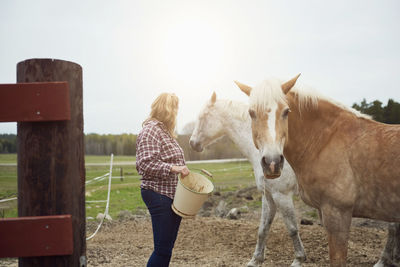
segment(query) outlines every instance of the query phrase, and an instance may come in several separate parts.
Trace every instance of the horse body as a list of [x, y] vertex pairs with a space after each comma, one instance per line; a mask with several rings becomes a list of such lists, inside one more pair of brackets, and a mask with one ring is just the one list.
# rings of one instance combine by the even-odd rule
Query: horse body
[[[356, 114], [346, 111], [325, 100], [318, 100], [318, 111], [312, 110], [298, 110], [294, 93], [290, 93], [287, 97], [291, 112], [289, 116], [290, 125], [289, 130], [289, 141], [284, 150], [284, 155], [295, 170], [299, 183], [300, 194], [308, 204], [317, 208], [326, 204], [339, 206], [345, 209], [352, 209], [352, 217], [361, 217], [389, 221], [400, 221], [400, 176], [400, 126], [394, 125], [387, 125], [361, 117], [357, 117]], [[306, 129], [306, 134], [300, 133]]]
[[[359, 188], [356, 202], [354, 208], [354, 216], [361, 217], [365, 217], [392, 222], [400, 222], [400, 161], [400, 126], [396, 125], [386, 125], [381, 123], [370, 121], [363, 122], [365, 129], [360, 135], [359, 140], [356, 140], [351, 148], [351, 153], [349, 156], [349, 163], [353, 170], [354, 176], [354, 180], [358, 182]], [[368, 162], [361, 162], [366, 159]]]
[[254, 254], [247, 266], [260, 266], [264, 260], [266, 240], [270, 226], [274, 218], [277, 209], [279, 208], [294, 244], [295, 256], [292, 266], [300, 266], [305, 259], [305, 252], [299, 235], [292, 198], [293, 192], [297, 192], [297, 182], [293, 171], [288, 164], [282, 171], [282, 176], [274, 180], [265, 180], [262, 169], [259, 163], [259, 153], [252, 143], [251, 130], [251, 120], [247, 113], [248, 107], [246, 104], [234, 102], [226, 100], [216, 100], [216, 96], [214, 92], [212, 99], [206, 105], [201, 112], [190, 140], [190, 144], [195, 150], [200, 151], [206, 146], [223, 136], [226, 135], [233, 141], [244, 156], [249, 160], [253, 167], [257, 188], [263, 193], [262, 200], [262, 213], [258, 233], [258, 238]]
[[[252, 88], [238, 83], [239, 87], [250, 96], [250, 114], [254, 113], [252, 122], [253, 140], [261, 152], [266, 147], [275, 147], [274, 151], [282, 151], [295, 172], [298, 182], [300, 195], [305, 203], [318, 209], [324, 226], [327, 231], [331, 266], [346, 266], [348, 236], [352, 217], [362, 217], [400, 223], [400, 126], [391, 126], [376, 122], [357, 112], [325, 98], [304, 92], [299, 88], [292, 89], [298, 77], [278, 86], [276, 82], [265, 81], [263, 85]], [[266, 178], [274, 177], [281, 172], [275, 166], [280, 164], [278, 155], [267, 155], [263, 152], [261, 163]], [[389, 236], [388, 242], [382, 257], [396, 250], [391, 244], [393, 237]], [[275, 116], [275, 125], [267, 124], [271, 116]], [[267, 134], [275, 130], [274, 139]], [[279, 107], [274, 114], [270, 112], [275, 106]], [[291, 112], [286, 116], [284, 110], [289, 108]], [[380, 263], [390, 261], [381, 258]], [[273, 99], [262, 99], [266, 95]], [[376, 266], [390, 266], [377, 264]], [[396, 224], [397, 230], [400, 224]]]

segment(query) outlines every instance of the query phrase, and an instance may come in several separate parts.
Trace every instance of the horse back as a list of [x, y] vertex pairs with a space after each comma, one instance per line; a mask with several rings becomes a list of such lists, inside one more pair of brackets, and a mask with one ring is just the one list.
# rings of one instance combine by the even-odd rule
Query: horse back
[[400, 125], [389, 125], [372, 121], [366, 121], [358, 128], [357, 138], [349, 146], [348, 155], [354, 181], [357, 187], [357, 198], [354, 209], [354, 216], [365, 217], [369, 217], [373, 214], [372, 218], [390, 221], [400, 221], [400, 211], [398, 208], [400, 205]]

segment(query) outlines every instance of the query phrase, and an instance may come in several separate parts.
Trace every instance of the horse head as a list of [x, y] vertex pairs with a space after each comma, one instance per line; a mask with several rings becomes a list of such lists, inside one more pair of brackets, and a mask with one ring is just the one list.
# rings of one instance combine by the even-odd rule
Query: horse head
[[288, 120], [290, 109], [287, 103], [286, 95], [295, 84], [300, 74], [294, 78], [282, 84], [276, 80], [267, 80], [255, 87], [251, 87], [235, 81], [235, 82], [242, 91], [249, 96], [249, 114], [252, 120], [252, 134], [254, 144], [260, 153], [260, 160], [265, 178], [272, 179], [279, 177], [284, 164], [283, 150], [288, 140]]
[[220, 137], [224, 136], [223, 126], [221, 122], [216, 113], [216, 94], [214, 91], [210, 100], [209, 100], [201, 111], [195, 124], [195, 127], [189, 142], [191, 147], [196, 151], [201, 152], [203, 148], [207, 146], [214, 141]]

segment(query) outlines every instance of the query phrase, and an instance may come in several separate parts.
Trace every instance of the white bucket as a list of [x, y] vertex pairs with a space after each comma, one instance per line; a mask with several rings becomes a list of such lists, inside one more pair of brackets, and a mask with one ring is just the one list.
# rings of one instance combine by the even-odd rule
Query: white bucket
[[214, 185], [209, 179], [198, 173], [190, 172], [191, 173], [183, 178], [179, 177], [175, 195], [172, 206], [173, 211], [178, 215], [185, 218], [190, 217], [194, 217], [200, 209], [203, 204], [208, 197], [210, 193], [214, 190]]

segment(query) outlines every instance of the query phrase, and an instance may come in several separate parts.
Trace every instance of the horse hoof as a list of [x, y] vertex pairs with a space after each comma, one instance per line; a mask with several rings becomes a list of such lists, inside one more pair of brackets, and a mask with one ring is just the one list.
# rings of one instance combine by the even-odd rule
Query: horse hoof
[[253, 259], [249, 262], [248, 262], [246, 266], [249, 267], [258, 267], [262, 266], [262, 261], [258, 261], [254, 259]]
[[302, 261], [300, 261], [300, 260], [296, 258], [292, 263], [290, 266], [293, 267], [301, 267]]
[[400, 263], [395, 263], [391, 260], [382, 260], [382, 258], [372, 267], [391, 267], [400, 266]]

